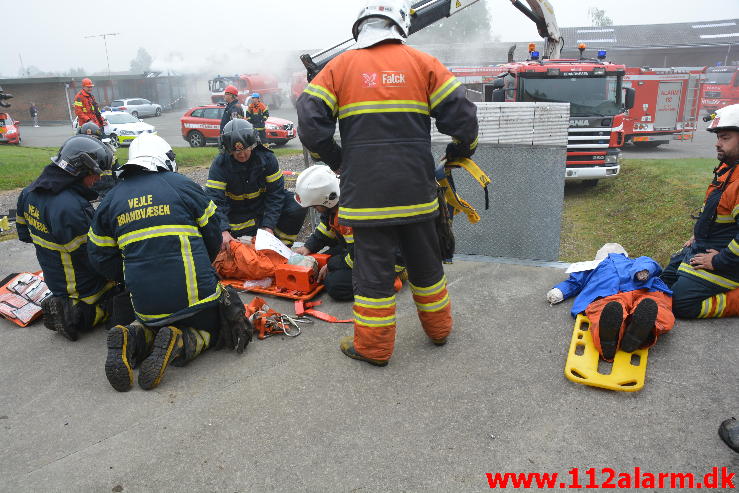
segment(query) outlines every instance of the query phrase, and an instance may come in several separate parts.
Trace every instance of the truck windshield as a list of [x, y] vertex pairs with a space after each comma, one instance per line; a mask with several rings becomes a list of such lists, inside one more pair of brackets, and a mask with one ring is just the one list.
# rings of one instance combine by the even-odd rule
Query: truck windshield
[[212, 80], [212, 84], [211, 91], [214, 92], [223, 92], [228, 85], [236, 85], [233, 79], [227, 78], [220, 78]]
[[705, 84], [710, 84], [725, 85], [731, 83], [734, 72], [707, 72], [706, 77]]
[[609, 77], [589, 78], [580, 77], [556, 78], [520, 78], [520, 102], [555, 102], [570, 103], [570, 112], [572, 116], [614, 116], [623, 112], [621, 101], [621, 82], [620, 77], [613, 76]]

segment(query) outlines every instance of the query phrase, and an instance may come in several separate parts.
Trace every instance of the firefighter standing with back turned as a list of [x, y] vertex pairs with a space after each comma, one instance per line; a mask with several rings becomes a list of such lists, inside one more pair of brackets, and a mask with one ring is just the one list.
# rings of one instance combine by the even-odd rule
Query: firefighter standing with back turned
[[[297, 102], [300, 138], [314, 158], [322, 160], [334, 170], [341, 170], [340, 224], [353, 227], [355, 244], [354, 278], [354, 337], [341, 338], [340, 349], [349, 357], [380, 366], [386, 365], [393, 352], [396, 324], [395, 317], [394, 268], [396, 247], [400, 248], [407, 265], [411, 290], [423, 328], [433, 344], [444, 345], [452, 328], [451, 310], [434, 219], [439, 214], [430, 137], [431, 116], [435, 118], [438, 130], [452, 136], [454, 141], [447, 147], [447, 159], [472, 156], [477, 143], [476, 106], [466, 99], [460, 82], [434, 57], [404, 45], [410, 26], [410, 3], [373, 0], [362, 9], [353, 27], [356, 47], [331, 60], [308, 86]], [[332, 139], [338, 118], [343, 149]]]
[[78, 128], [88, 122], [94, 123], [102, 129], [105, 125], [105, 121], [100, 112], [99, 107], [92, 93], [92, 88], [95, 86], [89, 78], [84, 78], [82, 81], [82, 88], [75, 97], [74, 102], [74, 112], [78, 119]]

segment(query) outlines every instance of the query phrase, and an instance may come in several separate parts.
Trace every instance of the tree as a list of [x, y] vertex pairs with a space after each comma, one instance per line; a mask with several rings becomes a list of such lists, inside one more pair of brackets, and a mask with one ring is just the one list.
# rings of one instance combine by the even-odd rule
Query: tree
[[473, 43], [492, 41], [490, 16], [486, 2], [478, 2], [450, 17], [436, 23], [410, 36], [409, 43], [421, 45], [426, 44]]
[[612, 26], [613, 22], [611, 18], [606, 15], [606, 11], [604, 9], [600, 9], [596, 7], [593, 7], [588, 10], [588, 13], [591, 19], [591, 25], [599, 27], [608, 26]]
[[139, 48], [136, 56], [130, 63], [130, 68], [131, 72], [137, 73], [141, 73], [149, 71], [153, 60], [150, 54], [143, 48]]

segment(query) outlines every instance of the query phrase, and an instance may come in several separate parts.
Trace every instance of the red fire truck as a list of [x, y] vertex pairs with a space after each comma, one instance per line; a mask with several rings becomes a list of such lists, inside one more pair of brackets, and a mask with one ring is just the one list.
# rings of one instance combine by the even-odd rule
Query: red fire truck
[[570, 103], [570, 124], [567, 148], [566, 175], [565, 179], [569, 181], [581, 181], [594, 186], [599, 179], [615, 177], [620, 170], [623, 135], [624, 112], [633, 104], [633, 89], [622, 90], [625, 66], [605, 61], [606, 51], [600, 51], [597, 59], [539, 59], [539, 54], [530, 46], [530, 60], [509, 63], [488, 67], [468, 67], [451, 69], [472, 94], [479, 96], [479, 101], [508, 102], [537, 102]]
[[624, 141], [643, 147], [655, 147], [673, 140], [692, 140], [698, 116], [700, 87], [704, 77], [704, 68], [685, 68], [627, 68], [623, 86], [635, 90], [634, 107], [627, 111], [624, 123]]
[[737, 75], [738, 66], [717, 66], [706, 68], [706, 77], [703, 85], [701, 97], [701, 106], [705, 113], [710, 114], [723, 107], [733, 104], [739, 103], [739, 75]]
[[290, 81], [290, 98], [294, 107], [298, 98], [302, 93], [306, 87], [308, 83], [305, 71], [300, 71], [292, 74]]
[[208, 81], [209, 87], [211, 94], [211, 101], [215, 104], [224, 103], [224, 90], [229, 85], [234, 85], [239, 91], [238, 98], [240, 103], [247, 104], [249, 99], [254, 92], [259, 93], [263, 101], [269, 106], [274, 109], [278, 109], [282, 103], [282, 95], [278, 85], [277, 78], [271, 75], [253, 74], [240, 74], [242, 75], [224, 76], [219, 75], [213, 79]]

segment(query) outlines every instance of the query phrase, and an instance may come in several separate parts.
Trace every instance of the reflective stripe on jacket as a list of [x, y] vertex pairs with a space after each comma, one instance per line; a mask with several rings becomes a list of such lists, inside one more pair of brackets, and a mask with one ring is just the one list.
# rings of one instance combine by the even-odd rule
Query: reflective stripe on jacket
[[110, 279], [125, 279], [137, 317], [145, 324], [157, 326], [183, 318], [216, 303], [220, 294], [220, 288], [211, 263], [220, 249], [221, 233], [215, 213], [216, 207], [199, 186], [185, 176], [170, 172], [147, 172], [126, 170], [122, 176], [123, 180], [106, 195], [97, 210], [89, 234], [89, 254], [92, 265]]
[[248, 107], [246, 117], [254, 127], [255, 129], [260, 130], [264, 130], [266, 121], [269, 116], [269, 109], [264, 103], [260, 101], [259, 103], [251, 103]]
[[[327, 163], [335, 170], [341, 168], [340, 222], [348, 226], [401, 224], [430, 219], [438, 213], [434, 172], [435, 160], [431, 153], [430, 133], [431, 117], [436, 119], [437, 128], [473, 151], [477, 142], [476, 106], [466, 98], [460, 82], [434, 57], [399, 43], [383, 43], [369, 48], [347, 51], [331, 61], [306, 88], [297, 101], [300, 139], [314, 157]], [[342, 147], [338, 146], [333, 138], [337, 119], [339, 123]]]
[[102, 131], [104, 124], [97, 102], [95, 100], [93, 95], [81, 89], [74, 98], [74, 110], [75, 114], [78, 118], [78, 127], [90, 121], [98, 125]]
[[229, 229], [237, 233], [255, 227], [275, 229], [280, 216], [285, 198], [284, 179], [277, 160], [273, 152], [258, 144], [253, 150], [249, 160], [245, 163], [240, 163], [228, 154], [222, 153], [216, 156], [210, 168], [206, 188], [208, 194], [218, 207], [218, 214], [223, 232]]

